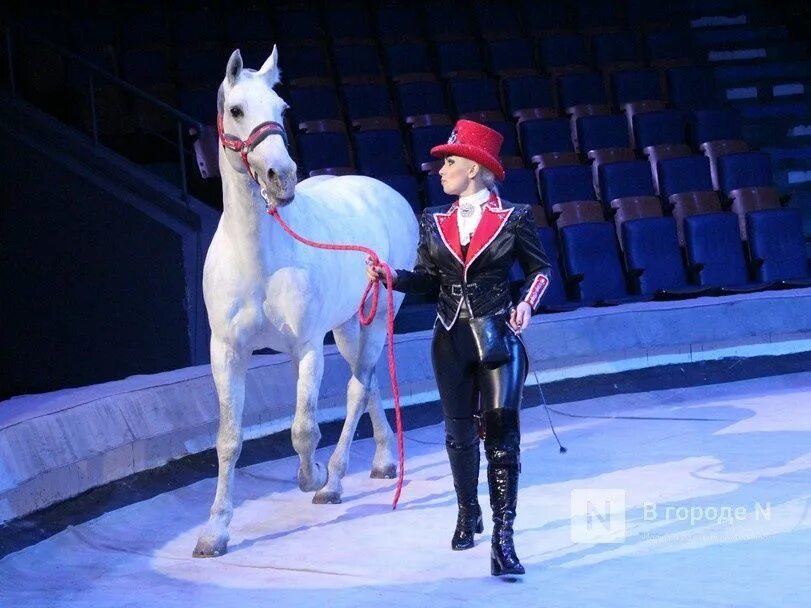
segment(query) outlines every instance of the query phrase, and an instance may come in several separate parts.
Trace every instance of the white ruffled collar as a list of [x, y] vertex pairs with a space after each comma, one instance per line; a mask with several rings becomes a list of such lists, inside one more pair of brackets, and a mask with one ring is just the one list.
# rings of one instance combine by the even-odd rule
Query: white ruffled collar
[[489, 200], [490, 196], [490, 190], [484, 188], [473, 194], [459, 197], [459, 205], [468, 204], [477, 204], [481, 205], [485, 203]]

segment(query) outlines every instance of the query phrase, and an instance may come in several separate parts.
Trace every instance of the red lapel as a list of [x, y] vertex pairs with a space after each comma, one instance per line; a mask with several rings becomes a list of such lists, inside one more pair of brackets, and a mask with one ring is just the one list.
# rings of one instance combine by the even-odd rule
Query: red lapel
[[513, 210], [512, 208], [505, 210], [501, 208], [500, 200], [494, 194], [485, 206], [482, 216], [471, 240], [468, 251], [465, 263], [465, 268], [468, 269], [478, 256], [499, 234]]
[[458, 207], [455, 201], [447, 213], [437, 213], [433, 214], [441, 237], [445, 245], [454, 256], [460, 264], [464, 265], [459, 235], [457, 219], [457, 211]]

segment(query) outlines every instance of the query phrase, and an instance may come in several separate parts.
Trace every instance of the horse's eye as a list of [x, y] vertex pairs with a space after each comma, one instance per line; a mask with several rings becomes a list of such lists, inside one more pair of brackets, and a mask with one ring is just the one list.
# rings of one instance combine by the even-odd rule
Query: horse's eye
[[243, 116], [243, 112], [241, 108], [237, 106], [233, 106], [235, 107], [231, 107], [230, 112], [231, 116], [235, 118], [239, 118]]

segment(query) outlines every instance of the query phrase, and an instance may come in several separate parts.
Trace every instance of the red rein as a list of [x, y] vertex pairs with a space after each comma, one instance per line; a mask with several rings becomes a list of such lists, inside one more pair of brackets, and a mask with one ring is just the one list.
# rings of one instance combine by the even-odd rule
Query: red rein
[[[395, 510], [402, 490], [404, 476], [404, 444], [400, 405], [399, 387], [397, 379], [395, 363], [393, 338], [394, 332], [394, 312], [391, 268], [381, 261], [375, 251], [367, 247], [356, 245], [334, 244], [317, 242], [298, 235], [281, 217], [277, 209], [268, 207], [268, 212], [279, 224], [285, 232], [298, 241], [309, 246], [320, 249], [342, 251], [356, 251], [364, 253], [371, 259], [374, 265], [382, 265], [386, 274], [387, 296], [387, 354], [390, 378], [395, 408], [395, 414], [398, 449], [398, 479], [392, 506]], [[361, 299], [358, 311], [361, 324], [367, 326], [372, 322], [376, 315], [378, 307], [380, 281], [370, 281], [367, 286]], [[371, 290], [372, 302], [368, 316], [364, 314], [364, 305]]]

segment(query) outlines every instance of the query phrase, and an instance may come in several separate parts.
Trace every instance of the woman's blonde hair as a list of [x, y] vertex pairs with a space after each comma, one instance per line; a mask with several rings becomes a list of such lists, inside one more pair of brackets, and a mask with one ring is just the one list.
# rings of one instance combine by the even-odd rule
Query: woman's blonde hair
[[485, 167], [480, 165], [480, 172], [486, 188], [491, 192], [493, 192], [497, 195], [499, 195], [498, 187], [496, 182], [494, 173], [490, 170]]

